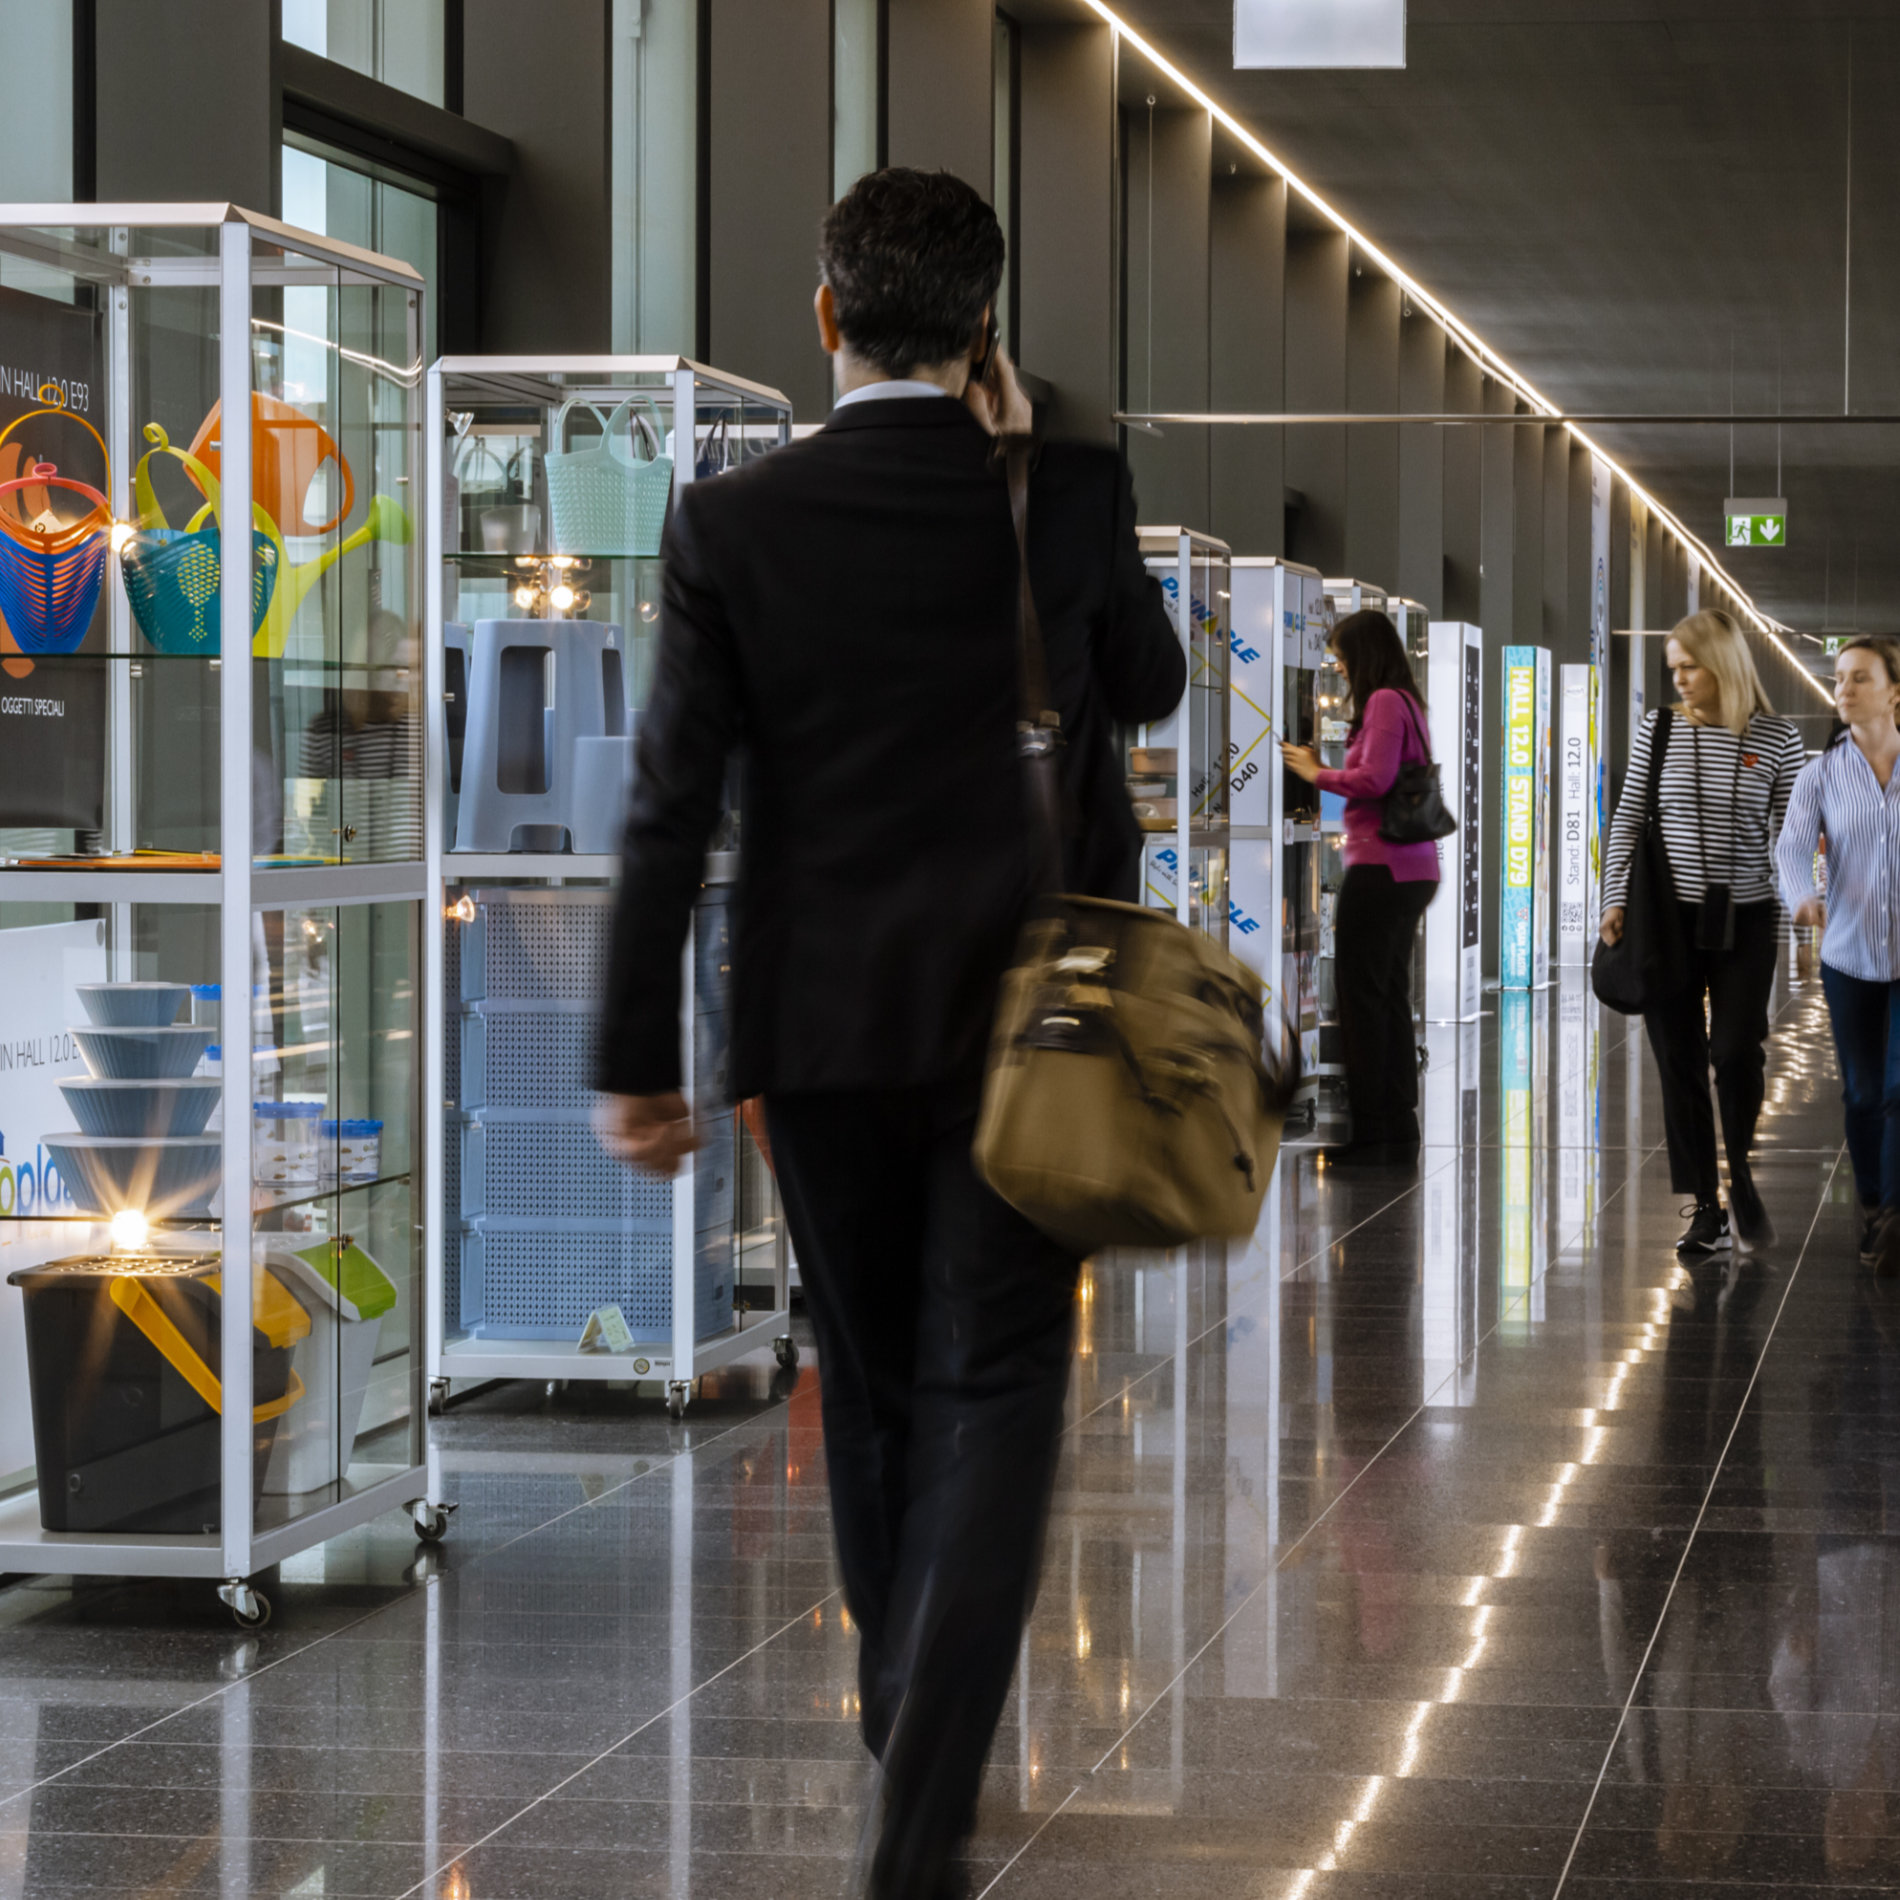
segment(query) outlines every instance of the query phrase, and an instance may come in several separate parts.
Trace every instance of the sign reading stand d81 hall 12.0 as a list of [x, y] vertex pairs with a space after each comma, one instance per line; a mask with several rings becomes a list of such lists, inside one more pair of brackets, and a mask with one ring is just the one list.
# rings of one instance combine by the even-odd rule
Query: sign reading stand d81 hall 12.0
[[1784, 498], [1731, 498], [1725, 502], [1725, 545], [1732, 547], [1778, 547], [1787, 544], [1787, 506]]

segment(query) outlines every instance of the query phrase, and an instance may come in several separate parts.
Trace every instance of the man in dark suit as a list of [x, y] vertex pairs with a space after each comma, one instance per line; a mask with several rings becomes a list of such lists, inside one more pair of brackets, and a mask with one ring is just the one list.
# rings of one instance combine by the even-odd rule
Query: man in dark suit
[[[826, 217], [817, 316], [841, 395], [816, 436], [684, 490], [667, 532], [659, 659], [641, 730], [600, 1053], [603, 1138], [633, 1164], [671, 1174], [693, 1141], [681, 1082], [680, 952], [734, 761], [742, 832], [730, 1022], [733, 1090], [761, 1096], [818, 1349], [828, 1473], [846, 1598], [859, 1628], [862, 1732], [883, 1765], [884, 1810], [870, 1883], [877, 1900], [935, 1900], [948, 1893], [1033, 1596], [1061, 1426], [1078, 1264], [978, 1181], [971, 1150], [989, 1022], [1034, 881], [1018, 722], [1017, 551], [994, 435], [1027, 430], [1030, 409], [1005, 359], [989, 362], [1005, 243], [990, 207], [957, 178], [894, 168], [862, 179]], [[1162, 718], [1184, 691], [1185, 657], [1138, 549], [1126, 464], [1108, 447], [1047, 444], [1029, 486], [1029, 566], [1064, 736], [1065, 888], [1133, 901], [1140, 847], [1112, 737], [1113, 722]]]

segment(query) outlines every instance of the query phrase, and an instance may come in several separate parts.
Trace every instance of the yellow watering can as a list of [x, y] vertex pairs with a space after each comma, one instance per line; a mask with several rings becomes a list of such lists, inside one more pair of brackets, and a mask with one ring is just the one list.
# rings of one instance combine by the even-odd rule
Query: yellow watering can
[[[220, 480], [196, 457], [171, 445], [163, 426], [150, 422], [143, 432], [153, 446], [137, 465], [134, 485], [138, 524], [121, 549], [122, 568], [134, 616], [151, 645], [163, 652], [218, 653], [218, 535], [204, 525], [209, 517], [222, 528]], [[414, 538], [411, 518], [399, 504], [381, 494], [372, 497], [363, 526], [312, 561], [292, 565], [275, 521], [263, 507], [253, 502], [253, 654], [259, 658], [281, 659], [291, 623], [309, 590], [343, 556], [376, 542], [407, 546]], [[148, 464], [160, 452], [179, 460], [208, 499], [182, 531], [169, 528], [150, 481]]]

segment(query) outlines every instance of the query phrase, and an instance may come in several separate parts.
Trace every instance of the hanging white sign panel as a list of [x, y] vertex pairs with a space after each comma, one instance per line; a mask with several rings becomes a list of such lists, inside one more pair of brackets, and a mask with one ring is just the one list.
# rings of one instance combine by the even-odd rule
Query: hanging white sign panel
[[1398, 68], [1405, 67], [1406, 0], [1234, 0], [1234, 63], [1237, 69]]

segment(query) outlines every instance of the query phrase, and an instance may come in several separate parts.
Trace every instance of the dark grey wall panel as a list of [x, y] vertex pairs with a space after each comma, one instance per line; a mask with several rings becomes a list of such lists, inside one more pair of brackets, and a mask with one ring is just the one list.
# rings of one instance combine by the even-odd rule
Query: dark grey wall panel
[[792, 398], [799, 421], [823, 420], [832, 395], [829, 365], [818, 345], [811, 311], [820, 223], [831, 202], [830, 25], [828, 8], [779, 0], [712, 0], [707, 79], [708, 169], [706, 308], [702, 318], [714, 364], [779, 388]]
[[[1444, 618], [1446, 533], [1445, 502], [1446, 447], [1453, 430], [1422, 424], [1399, 429], [1399, 529], [1396, 586], [1401, 594], [1424, 603], [1432, 618]], [[1443, 328], [1432, 318], [1415, 309], [1402, 316], [1399, 339], [1399, 409], [1414, 413], [1444, 412], [1446, 406], [1447, 340]]]
[[990, 0], [887, 0], [887, 151], [890, 164], [953, 171], [989, 198], [992, 178], [993, 36], [994, 7]]
[[[278, 69], [281, 17], [279, 0], [97, 0], [95, 121], [97, 126], [95, 190], [99, 202], [231, 201], [270, 216], [281, 208], [281, 98]], [[29, 58], [31, 48], [17, 37], [7, 56]]]
[[[1569, 438], [1569, 513], [1566, 534], [1569, 556], [1565, 580], [1566, 598], [1565, 611], [1567, 658], [1587, 663], [1590, 658], [1594, 582], [1591, 501], [1592, 456], [1575, 438]], [[1605, 682], [1599, 681], [1600, 693]]]
[[510, 0], [464, 0], [464, 108], [467, 116], [512, 141], [516, 168], [506, 182], [490, 187], [484, 206], [483, 348], [490, 352], [607, 352], [611, 343], [611, 269], [609, 0], [540, 0], [531, 8]]
[[1020, 41], [1021, 126], [1018, 237], [1015, 264], [1020, 292], [1020, 354], [1023, 366], [1050, 383], [1052, 394], [1042, 423], [1052, 437], [1113, 441], [1116, 432], [1109, 418], [1116, 405], [1115, 163], [1114, 38], [1107, 26], [1023, 26]]
[[1545, 428], [1522, 426], [1512, 432], [1513, 469], [1515, 492], [1513, 517], [1514, 555], [1512, 606], [1512, 637], [1517, 643], [1548, 646], [1550, 642], [1544, 614], [1544, 521], [1543, 516]]
[[[1345, 561], [1348, 576], [1374, 584], [1389, 593], [1399, 591], [1399, 432], [1396, 425], [1354, 425], [1346, 432], [1347, 490]], [[1399, 341], [1401, 293], [1396, 283], [1357, 263], [1348, 284], [1347, 364], [1347, 407], [1355, 412], [1390, 413], [1399, 408]]]
[[1573, 624], [1569, 611], [1569, 571], [1573, 556], [1571, 544], [1570, 441], [1568, 431], [1555, 428], [1543, 432], [1542, 500], [1543, 504], [1542, 613], [1546, 641], [1552, 649], [1553, 666], [1588, 659], [1588, 623]]
[[[1285, 296], [1286, 352], [1285, 388], [1287, 408], [1296, 412], [1341, 411], [1346, 407], [1349, 246], [1346, 237], [1332, 230], [1290, 229], [1287, 242]], [[1347, 451], [1345, 427], [1303, 427], [1286, 430], [1287, 487], [1298, 492], [1299, 505], [1289, 524], [1288, 555], [1331, 576], [1343, 575], [1346, 555]]]
[[[1483, 789], [1484, 865], [1481, 936], [1485, 974], [1495, 978], [1499, 967], [1499, 868], [1502, 864], [1501, 802], [1502, 772], [1499, 766], [1504, 718], [1502, 650], [1511, 644], [1535, 644], [1537, 627], [1521, 627], [1516, 620], [1516, 441], [1525, 432], [1514, 426], [1482, 429], [1481, 482], [1482, 536], [1480, 579], [1482, 642], [1486, 703], [1493, 711], [1487, 725], [1494, 742]], [[1516, 404], [1508, 385], [1486, 377], [1479, 406], [1487, 414], [1512, 415]]]
[[[1284, 408], [1284, 276], [1286, 187], [1278, 177], [1216, 176], [1212, 202], [1210, 288], [1210, 406], [1217, 411], [1264, 413]], [[1228, 427], [1209, 430], [1211, 531], [1228, 541], [1238, 555], [1272, 555], [1284, 553], [1284, 430], [1268, 427]]]
[[[1209, 392], [1209, 271], [1212, 122], [1201, 110], [1167, 109], [1126, 114], [1127, 184], [1124, 227], [1126, 352], [1123, 373], [1127, 405], [1132, 411], [1206, 411]], [[1210, 520], [1208, 428], [1166, 424], [1159, 436], [1130, 431], [1127, 448], [1143, 522], [1206, 529]]]
[[1632, 640], [1618, 637], [1618, 630], [1632, 627], [1630, 596], [1632, 564], [1631, 560], [1630, 489], [1622, 477], [1612, 477], [1610, 513], [1609, 620], [1611, 631], [1606, 700], [1608, 727], [1608, 791], [1612, 813], [1620, 797], [1631, 738], [1628, 714]]
[[[1444, 519], [1443, 615], [1447, 619], [1482, 625], [1480, 568], [1482, 564], [1482, 467], [1484, 431], [1472, 426], [1456, 426], [1443, 430]], [[1467, 353], [1447, 343], [1444, 376], [1444, 412], [1470, 414], [1478, 412], [1482, 398], [1482, 377]]]

